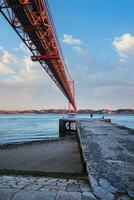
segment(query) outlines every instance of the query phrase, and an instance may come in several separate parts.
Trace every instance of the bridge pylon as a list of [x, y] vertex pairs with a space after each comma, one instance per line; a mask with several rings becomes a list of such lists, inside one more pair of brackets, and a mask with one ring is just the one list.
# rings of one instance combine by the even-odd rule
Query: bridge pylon
[[[70, 80], [69, 82], [72, 93], [74, 101], [75, 101], [75, 89], [74, 80]], [[71, 113], [71, 110], [75, 111], [74, 112], [75, 114], [77, 110], [75, 107], [75, 110], [69, 101], [68, 103], [68, 113]], [[76, 106], [76, 101], [75, 104]]]

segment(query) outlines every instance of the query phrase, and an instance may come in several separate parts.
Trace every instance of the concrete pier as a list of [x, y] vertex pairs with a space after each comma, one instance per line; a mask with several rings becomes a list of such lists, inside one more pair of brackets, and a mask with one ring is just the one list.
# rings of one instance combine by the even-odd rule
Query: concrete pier
[[79, 146], [81, 146], [81, 151], [86, 170], [88, 174], [89, 182], [91, 186], [93, 194], [99, 199], [104, 200], [116, 200], [114, 199], [123, 200], [127, 200], [134, 199], [134, 130], [128, 129], [124, 127], [96, 119], [90, 120], [81, 120], [77, 121], [77, 132], [79, 140]]
[[[114, 124], [112, 124], [110, 119], [80, 119], [76, 121], [76, 132], [78, 144], [78, 148], [80, 153], [82, 165], [83, 165], [83, 171], [87, 172], [88, 179], [91, 186], [92, 193], [100, 200], [127, 200], [134, 199], [134, 130], [121, 126]], [[69, 121], [71, 124], [71, 119], [63, 119], [64, 124]], [[64, 137], [68, 132], [64, 127]], [[59, 122], [62, 124], [62, 121]]]

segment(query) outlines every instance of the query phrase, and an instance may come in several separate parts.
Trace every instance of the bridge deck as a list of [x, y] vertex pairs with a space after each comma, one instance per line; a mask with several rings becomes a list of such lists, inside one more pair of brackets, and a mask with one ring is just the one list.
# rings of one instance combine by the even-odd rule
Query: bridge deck
[[105, 200], [111, 200], [121, 196], [121, 199], [134, 199], [134, 131], [117, 125], [97, 120], [96, 118], [92, 120], [81, 120], [77, 122], [78, 134], [82, 150], [83, 155], [87, 170], [90, 184], [91, 184], [92, 190], [96, 196], [100, 199]]

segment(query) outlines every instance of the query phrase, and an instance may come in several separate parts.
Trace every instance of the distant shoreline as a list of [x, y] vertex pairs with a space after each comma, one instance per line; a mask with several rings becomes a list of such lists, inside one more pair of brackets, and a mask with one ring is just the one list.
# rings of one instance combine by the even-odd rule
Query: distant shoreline
[[[0, 110], [0, 114], [68, 114], [68, 111], [63, 109], [43, 109], [41, 110], [8, 110], [10, 111], [6, 110]], [[134, 109], [121, 109], [113, 110], [105, 109], [99, 110], [85, 109], [81, 109], [79, 110], [78, 110], [76, 114], [92, 114], [90, 113], [97, 114], [134, 114]], [[73, 109], [70, 113], [74, 113]]]

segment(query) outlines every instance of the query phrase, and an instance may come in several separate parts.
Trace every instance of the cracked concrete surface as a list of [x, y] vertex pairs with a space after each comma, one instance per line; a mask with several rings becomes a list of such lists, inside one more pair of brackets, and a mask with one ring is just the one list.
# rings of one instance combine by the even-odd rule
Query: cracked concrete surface
[[78, 134], [82, 149], [83, 155], [85, 161], [89, 179], [93, 193], [101, 200], [127, 200], [134, 199], [134, 130], [129, 129], [113, 124], [97, 120], [99, 119], [94, 119], [84, 120], [79, 120], [77, 124], [78, 130]]

